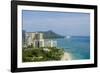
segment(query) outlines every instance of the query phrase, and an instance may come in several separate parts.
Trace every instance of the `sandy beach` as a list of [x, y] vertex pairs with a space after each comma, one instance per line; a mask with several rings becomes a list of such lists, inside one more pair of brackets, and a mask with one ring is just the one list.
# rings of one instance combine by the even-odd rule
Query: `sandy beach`
[[64, 52], [64, 54], [61, 59], [62, 60], [71, 60], [72, 58], [71, 54], [67, 52]]

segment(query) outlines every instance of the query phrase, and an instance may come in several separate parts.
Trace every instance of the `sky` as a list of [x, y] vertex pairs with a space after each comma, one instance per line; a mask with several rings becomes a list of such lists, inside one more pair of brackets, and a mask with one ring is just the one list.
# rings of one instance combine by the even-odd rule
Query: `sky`
[[27, 32], [32, 32], [43, 31], [47, 31], [51, 30], [56, 33], [60, 34], [64, 36], [89, 36], [90, 34], [90, 14], [88, 13], [84, 13], [68, 12], [62, 12], [46, 11], [41, 11], [27, 10], [23, 10], [22, 13], [22, 21], [23, 27], [21, 28]]

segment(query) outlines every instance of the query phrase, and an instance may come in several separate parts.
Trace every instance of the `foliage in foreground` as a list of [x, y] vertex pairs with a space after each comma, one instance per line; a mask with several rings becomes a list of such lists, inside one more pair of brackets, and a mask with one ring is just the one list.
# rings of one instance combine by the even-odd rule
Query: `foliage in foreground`
[[28, 48], [23, 48], [22, 53], [22, 61], [25, 62], [33, 62], [46, 61], [51, 61], [52, 59], [52, 61], [56, 60], [60, 60], [62, 56], [64, 53], [63, 49], [59, 49], [55, 47], [42, 47], [38, 48], [30, 47], [26, 47]]

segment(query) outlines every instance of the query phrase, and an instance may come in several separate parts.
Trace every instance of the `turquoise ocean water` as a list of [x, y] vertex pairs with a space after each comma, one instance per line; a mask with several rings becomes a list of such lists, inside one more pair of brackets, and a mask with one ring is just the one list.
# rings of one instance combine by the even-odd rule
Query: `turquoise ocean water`
[[73, 36], [70, 38], [56, 39], [57, 43], [57, 47], [64, 48], [64, 51], [67, 52], [71, 53], [72, 57], [73, 60], [86, 59], [90, 59], [90, 37], [86, 36]]

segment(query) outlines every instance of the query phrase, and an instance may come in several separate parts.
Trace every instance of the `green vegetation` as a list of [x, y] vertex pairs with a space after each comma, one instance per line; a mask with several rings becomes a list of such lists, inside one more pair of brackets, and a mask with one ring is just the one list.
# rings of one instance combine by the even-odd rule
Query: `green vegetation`
[[60, 60], [63, 54], [64, 54], [64, 50], [59, 48], [59, 49], [55, 47], [45, 47], [35, 48], [32, 46], [28, 46], [27, 48], [23, 48], [22, 53], [22, 61], [25, 62], [34, 62], [47, 61], [51, 61], [52, 59], [52, 61], [56, 60]]

